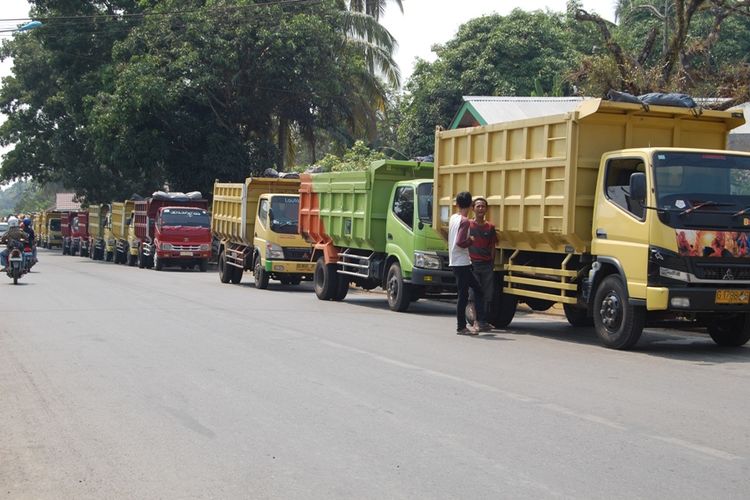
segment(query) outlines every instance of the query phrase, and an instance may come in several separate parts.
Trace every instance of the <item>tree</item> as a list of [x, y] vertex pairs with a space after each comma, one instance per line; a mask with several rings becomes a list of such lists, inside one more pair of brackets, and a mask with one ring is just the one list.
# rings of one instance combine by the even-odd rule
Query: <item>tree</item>
[[590, 94], [601, 95], [611, 88], [624, 89], [635, 94], [656, 91], [678, 91], [708, 97], [732, 97], [731, 101], [721, 105], [725, 107], [748, 99], [748, 77], [750, 73], [747, 62], [747, 57], [750, 41], [745, 35], [750, 27], [750, 2], [722, 0], [631, 0], [618, 2], [616, 12], [620, 25], [614, 25], [578, 7], [575, 13], [576, 19], [596, 26], [606, 49], [604, 53], [585, 59], [575, 79]]

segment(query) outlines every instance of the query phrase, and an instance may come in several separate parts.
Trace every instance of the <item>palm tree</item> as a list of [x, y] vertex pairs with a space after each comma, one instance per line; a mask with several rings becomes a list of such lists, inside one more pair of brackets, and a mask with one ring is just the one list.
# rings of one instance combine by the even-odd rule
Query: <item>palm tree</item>
[[[380, 17], [384, 14], [388, 0], [349, 0], [349, 11], [364, 13], [379, 21]], [[394, 1], [403, 14], [403, 9], [402, 0], [394, 0]]]

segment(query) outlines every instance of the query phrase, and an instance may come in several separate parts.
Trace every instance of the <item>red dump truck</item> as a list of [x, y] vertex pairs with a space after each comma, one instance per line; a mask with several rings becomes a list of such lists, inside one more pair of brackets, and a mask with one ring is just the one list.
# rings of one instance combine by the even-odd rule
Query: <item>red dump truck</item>
[[73, 232], [75, 233], [74, 240], [74, 247], [78, 248], [80, 256], [85, 257], [89, 257], [90, 246], [88, 226], [89, 215], [87, 211], [79, 211], [74, 221], [74, 225]]
[[76, 255], [79, 248], [77, 244], [75, 244], [79, 235], [77, 217], [77, 212], [68, 211], [60, 213], [60, 227], [62, 238], [62, 255]]
[[157, 192], [150, 198], [135, 201], [133, 217], [134, 221], [130, 225], [128, 241], [131, 249], [137, 249], [138, 268], [153, 268], [160, 270], [166, 266], [178, 266], [184, 269], [198, 266], [201, 271], [206, 272], [211, 253], [211, 240], [210, 217], [208, 213], [208, 202], [198, 193], [165, 193]]

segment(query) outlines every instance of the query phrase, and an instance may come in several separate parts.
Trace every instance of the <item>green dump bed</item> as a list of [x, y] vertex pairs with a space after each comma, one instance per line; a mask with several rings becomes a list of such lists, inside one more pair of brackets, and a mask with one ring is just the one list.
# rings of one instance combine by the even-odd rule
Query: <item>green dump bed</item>
[[415, 179], [428, 179], [433, 177], [433, 168], [431, 163], [423, 163], [388, 160], [375, 161], [366, 171], [338, 172], [302, 175], [300, 210], [300, 233], [311, 243], [322, 244], [332, 242], [334, 246], [384, 252], [386, 244], [386, 218], [391, 192], [397, 182]]
[[255, 218], [258, 207], [258, 201], [261, 195], [266, 193], [279, 194], [297, 194], [299, 190], [300, 180], [296, 179], [249, 177], [242, 183], [233, 183], [215, 182], [214, 186], [211, 225], [211, 229], [214, 236], [222, 240], [228, 240], [234, 243], [249, 245], [253, 244]]

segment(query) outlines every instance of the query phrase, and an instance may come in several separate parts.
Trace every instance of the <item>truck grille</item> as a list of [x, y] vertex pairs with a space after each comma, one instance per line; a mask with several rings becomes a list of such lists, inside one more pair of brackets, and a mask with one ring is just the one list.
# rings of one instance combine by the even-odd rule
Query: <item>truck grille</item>
[[175, 251], [189, 251], [196, 252], [200, 251], [200, 246], [199, 244], [193, 245], [187, 245], [173, 244], [172, 246], [172, 250]]
[[284, 260], [291, 261], [310, 261], [311, 257], [312, 250], [309, 248], [283, 248], [284, 256]]
[[750, 280], [750, 265], [723, 265], [719, 263], [696, 263], [694, 269], [696, 277], [702, 279], [731, 281], [732, 280]]

